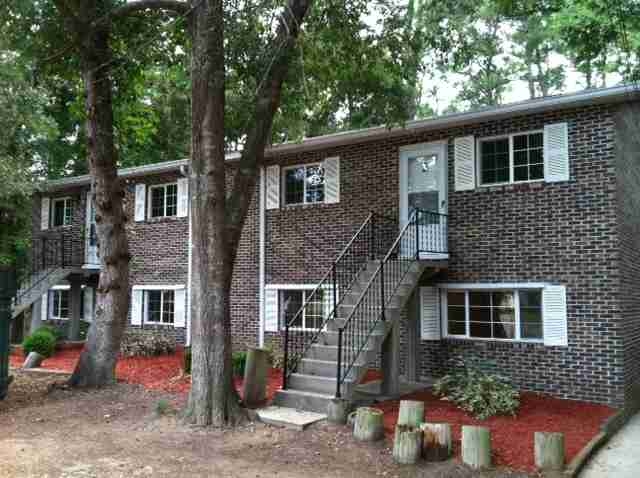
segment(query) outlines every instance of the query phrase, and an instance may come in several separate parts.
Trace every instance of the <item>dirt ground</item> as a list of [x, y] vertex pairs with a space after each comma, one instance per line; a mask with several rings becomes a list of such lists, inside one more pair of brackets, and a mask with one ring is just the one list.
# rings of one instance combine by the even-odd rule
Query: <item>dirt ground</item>
[[321, 423], [301, 432], [270, 427], [259, 423], [249, 423], [235, 430], [203, 429], [183, 425], [177, 411], [159, 415], [156, 411], [159, 400], [175, 400], [175, 396], [145, 390], [137, 386], [121, 384], [98, 391], [74, 391], [49, 387], [52, 383], [63, 380], [65, 376], [19, 372], [14, 372], [15, 380], [10, 389], [8, 398], [0, 404], [0, 478], [48, 477], [80, 478], [107, 477], [272, 477], [375, 477], [464, 477], [511, 478], [528, 476], [507, 471], [473, 472], [455, 462], [400, 467], [392, 462], [388, 443], [364, 444], [354, 442], [347, 428]]

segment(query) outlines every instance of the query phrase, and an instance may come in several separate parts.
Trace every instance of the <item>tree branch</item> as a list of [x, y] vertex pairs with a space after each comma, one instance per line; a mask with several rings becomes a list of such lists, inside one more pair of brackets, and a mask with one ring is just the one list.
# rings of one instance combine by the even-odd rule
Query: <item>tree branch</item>
[[126, 3], [112, 10], [109, 16], [111, 18], [123, 17], [141, 12], [147, 10], [168, 10], [180, 14], [185, 14], [189, 12], [190, 8], [189, 3], [176, 0], [138, 0]]

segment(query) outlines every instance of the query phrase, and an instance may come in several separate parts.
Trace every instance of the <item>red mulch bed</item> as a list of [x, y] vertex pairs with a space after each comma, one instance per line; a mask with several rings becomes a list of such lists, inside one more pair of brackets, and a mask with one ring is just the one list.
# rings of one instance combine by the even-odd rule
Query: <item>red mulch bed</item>
[[[171, 355], [151, 357], [131, 357], [119, 359], [116, 368], [116, 375], [119, 380], [129, 383], [142, 385], [147, 389], [187, 395], [190, 389], [190, 377], [182, 375], [183, 355], [181, 351]], [[41, 368], [46, 369], [72, 372], [80, 355], [80, 350], [73, 349], [58, 351], [51, 357], [43, 361]], [[270, 401], [282, 384], [282, 371], [277, 369], [271, 369], [267, 386], [267, 397]], [[24, 359], [23, 355], [12, 354], [10, 358], [10, 366], [18, 368], [22, 366]], [[237, 390], [242, 394], [242, 378], [237, 377], [233, 380]]]
[[[449, 402], [442, 400], [427, 391], [406, 395], [404, 399], [425, 401], [425, 419], [429, 422], [442, 422], [452, 424], [455, 454], [459, 457], [461, 425], [479, 425], [491, 429], [493, 460], [495, 465], [508, 467], [519, 470], [535, 471], [533, 436], [535, 431], [561, 432], [565, 434], [566, 457], [568, 462], [598, 433], [603, 422], [615, 413], [614, 409], [606, 406], [570, 400], [563, 400], [533, 393], [521, 393], [521, 407], [516, 417], [507, 416], [493, 417], [484, 421], [476, 420]], [[378, 403], [374, 406], [384, 411], [385, 434], [392, 440], [395, 425], [397, 421], [399, 400]]]

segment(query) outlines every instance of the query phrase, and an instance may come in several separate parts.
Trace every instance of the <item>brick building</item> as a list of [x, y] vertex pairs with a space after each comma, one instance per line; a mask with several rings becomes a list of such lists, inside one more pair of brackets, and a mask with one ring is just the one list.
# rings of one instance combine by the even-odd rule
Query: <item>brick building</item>
[[[233, 343], [238, 347], [269, 344], [282, 348], [287, 334], [287, 387], [276, 400], [318, 410], [340, 388], [342, 395], [352, 395], [360, 373], [373, 361], [382, 364], [387, 391], [398, 387], [397, 378], [422, 382], [444, 373], [454, 359], [476, 359], [491, 365], [522, 389], [619, 406], [631, 404], [640, 381], [640, 146], [638, 136], [639, 98], [629, 87], [615, 87], [523, 102], [484, 110], [410, 122], [401, 128], [373, 128], [317, 137], [269, 148], [243, 232], [232, 287]], [[125, 183], [131, 260], [132, 304], [127, 334], [169, 334], [182, 343], [189, 343], [189, 237], [187, 160], [124, 169], [119, 173]], [[30, 305], [43, 321], [65, 321], [74, 314], [91, 321], [99, 253], [92, 235], [92, 207], [87, 203], [89, 176], [50, 181], [34, 202], [34, 247], [54, 251], [51, 264], [34, 273], [40, 279], [24, 289], [16, 313]]]

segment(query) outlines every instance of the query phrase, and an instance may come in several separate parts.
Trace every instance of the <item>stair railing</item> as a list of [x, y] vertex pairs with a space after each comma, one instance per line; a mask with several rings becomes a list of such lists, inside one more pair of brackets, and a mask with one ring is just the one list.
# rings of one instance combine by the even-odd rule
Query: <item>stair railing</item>
[[[367, 262], [378, 257], [386, 251], [397, 230], [397, 220], [372, 211], [361, 225], [312, 291], [306, 295], [304, 303], [290, 320], [285, 317], [284, 326], [283, 389], [287, 389], [287, 382], [290, 375], [296, 371], [300, 361], [326, 328], [328, 321], [336, 318], [336, 312], [343, 298], [350, 290], [359, 273], [366, 267]], [[312, 322], [311, 328], [306, 322]]]
[[426, 258], [426, 254], [447, 254], [447, 215], [423, 210], [415, 209], [389, 249], [356, 302], [345, 322], [338, 330], [338, 342], [336, 388], [336, 397], [341, 398], [341, 388], [356, 364], [361, 353], [378, 325], [386, 320], [388, 310], [392, 305], [392, 300], [398, 288], [415, 262], [420, 259]]

